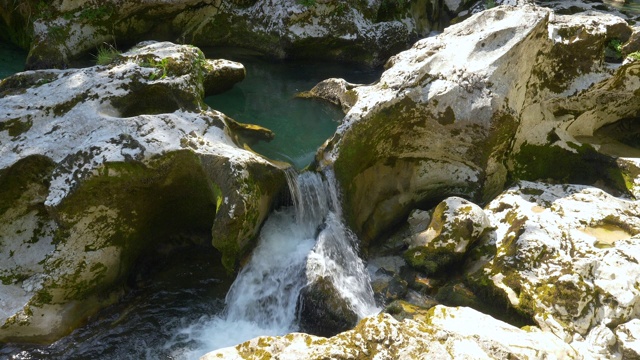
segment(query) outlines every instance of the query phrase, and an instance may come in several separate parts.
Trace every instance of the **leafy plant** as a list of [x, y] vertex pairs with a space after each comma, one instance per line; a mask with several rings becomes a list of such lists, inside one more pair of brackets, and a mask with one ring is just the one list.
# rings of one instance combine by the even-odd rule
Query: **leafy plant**
[[621, 54], [622, 46], [623, 44], [621, 40], [617, 39], [612, 39], [607, 42], [606, 47], [606, 53], [605, 55], [617, 60], [623, 59], [622, 58], [622, 52]]
[[141, 66], [145, 67], [149, 67], [158, 69], [162, 71], [162, 76], [161, 74], [159, 78], [156, 73], [151, 73], [149, 77], [150, 80], [161, 79], [162, 79], [166, 78], [168, 69], [169, 62], [169, 58], [163, 58], [160, 62], [157, 61], [153, 59], [151, 59], [142, 63]]
[[489, 9], [493, 8], [497, 5], [495, 0], [486, 0], [485, 5], [486, 9]]
[[120, 55], [120, 51], [112, 45], [106, 43], [98, 47], [97, 52], [95, 56], [96, 64], [99, 65], [106, 65], [112, 62]]

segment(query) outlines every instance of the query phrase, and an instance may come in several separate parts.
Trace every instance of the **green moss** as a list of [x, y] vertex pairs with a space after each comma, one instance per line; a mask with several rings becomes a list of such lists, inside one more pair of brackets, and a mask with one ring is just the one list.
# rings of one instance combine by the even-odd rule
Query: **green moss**
[[30, 129], [33, 123], [30, 117], [28, 117], [24, 120], [19, 118], [6, 120], [0, 123], [0, 131], [8, 131], [9, 136], [15, 137], [20, 135]]
[[26, 274], [17, 274], [11, 273], [13, 274], [5, 275], [0, 275], [0, 282], [4, 285], [9, 285], [18, 283], [23, 281], [30, 277]]
[[86, 95], [81, 93], [77, 95], [73, 98], [67, 102], [61, 103], [56, 104], [52, 109], [55, 116], [61, 116], [65, 114], [75, 107], [78, 104], [88, 99]]
[[457, 255], [450, 249], [442, 248], [420, 247], [416, 247], [406, 251], [404, 254], [405, 259], [409, 265], [423, 272], [428, 275], [431, 275], [440, 271], [441, 271], [460, 258], [462, 254]]
[[[533, 145], [524, 143], [514, 157], [514, 164], [511, 174], [513, 180], [547, 180], [551, 179], [567, 183], [592, 184], [598, 180], [603, 179], [613, 186], [625, 183], [621, 173], [613, 158], [598, 153], [590, 144], [568, 144], [576, 150], [573, 152], [554, 145]], [[626, 191], [626, 187], [618, 190]]]
[[[56, 212], [59, 219], [59, 226], [54, 237], [56, 243], [64, 242], [77, 230], [76, 225], [88, 216], [92, 219], [88, 233], [97, 236], [95, 243], [89, 242], [84, 250], [88, 252], [111, 246], [123, 249], [115, 283], [102, 284], [101, 279], [108, 270], [101, 264], [92, 264], [92, 281], [81, 281], [80, 272], [65, 280], [72, 285], [67, 297], [81, 299], [98, 290], [118, 285], [145, 248], [168, 241], [177, 234], [210, 233], [216, 207], [216, 199], [212, 185], [204, 173], [198, 156], [190, 151], [178, 151], [159, 157], [147, 165], [137, 162], [106, 163], [98, 175], [86, 180], [56, 208]], [[97, 208], [109, 209], [109, 217], [103, 216], [95, 212]], [[47, 269], [54, 271], [62, 263], [46, 263]]]
[[30, 301], [30, 305], [40, 307], [43, 305], [52, 303], [53, 297], [48, 291], [44, 290], [39, 290], [33, 297]]
[[55, 164], [48, 157], [37, 155], [33, 155], [19, 161], [7, 169], [0, 170], [0, 215], [5, 213], [8, 209], [15, 205], [16, 202], [28, 188], [28, 184], [34, 183], [40, 185], [45, 192], [48, 188], [51, 175]]

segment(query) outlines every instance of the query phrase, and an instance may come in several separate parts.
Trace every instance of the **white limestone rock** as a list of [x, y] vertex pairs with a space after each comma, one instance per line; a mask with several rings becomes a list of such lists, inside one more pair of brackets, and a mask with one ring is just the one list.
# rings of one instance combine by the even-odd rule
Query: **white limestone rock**
[[633, 359], [640, 359], [640, 319], [634, 319], [626, 323], [616, 326], [615, 332], [620, 348], [624, 360]]
[[165, 239], [181, 233], [209, 232], [230, 267], [256, 234], [270, 209], [272, 200], [285, 181], [282, 171], [265, 159], [239, 147], [229, 125], [234, 121], [203, 104], [204, 80], [218, 70], [217, 83], [230, 86], [243, 77], [242, 64], [227, 62], [209, 62], [198, 48], [190, 46], [150, 42], [141, 44], [116, 58], [111, 64], [80, 69], [32, 71], [20, 73], [0, 81], [0, 227], [0, 341], [52, 341], [68, 332], [100, 308], [117, 300], [119, 284], [126, 278], [140, 254], [155, 248]]
[[405, 258], [410, 265], [423, 271], [428, 274], [438, 272], [455, 261], [460, 261], [469, 249], [490, 227], [489, 219], [480, 206], [459, 197], [449, 197], [436, 206], [428, 228], [423, 231], [415, 232], [406, 240], [410, 248], [405, 253]]
[[591, 139], [583, 139], [605, 125], [636, 116], [640, 108], [636, 93], [640, 87], [639, 61], [621, 65], [602, 62], [607, 39], [630, 37], [631, 29], [622, 18], [599, 12], [588, 12], [575, 15], [559, 15], [546, 8], [529, 5], [501, 6], [476, 14], [464, 21], [446, 28], [441, 34], [420, 40], [410, 49], [393, 56], [386, 65], [386, 70], [376, 84], [348, 89], [344, 94], [356, 99], [333, 137], [317, 155], [318, 167], [332, 167], [343, 190], [346, 216], [349, 223], [361, 237], [365, 245], [406, 217], [414, 207], [448, 196], [463, 196], [479, 203], [487, 201], [502, 191], [508, 176], [518, 179], [558, 179], [590, 184], [599, 180], [622, 191], [629, 191], [621, 178], [632, 179], [614, 163], [618, 155], [607, 153]]
[[[481, 269], [470, 276], [476, 284], [490, 284], [497, 296], [501, 295], [510, 305], [533, 318], [543, 330], [550, 331], [566, 341], [585, 342], [584, 338], [601, 349], [607, 349], [616, 340], [605, 327], [627, 322], [640, 316], [640, 242], [637, 237], [640, 232], [640, 221], [637, 216], [640, 206], [639, 202], [612, 196], [597, 188], [577, 185], [556, 185], [527, 182], [521, 182], [489, 203], [485, 210], [496, 228], [494, 236], [485, 245], [495, 245], [495, 256]], [[603, 350], [591, 349], [597, 353]]]
[[546, 359], [580, 358], [579, 354], [569, 346], [553, 335], [532, 327], [522, 330], [471, 309], [462, 307], [450, 308], [438, 305], [428, 311], [415, 314], [413, 319], [406, 319], [400, 322], [387, 314], [381, 314], [363, 319], [354, 329], [327, 339], [300, 333], [294, 333], [278, 337], [260, 337], [232, 347], [222, 349], [206, 354], [200, 360], [225, 359], [261, 359], [266, 357], [282, 359], [356, 359], [363, 358], [383, 360], [422, 359], [503, 359], [507, 358]]

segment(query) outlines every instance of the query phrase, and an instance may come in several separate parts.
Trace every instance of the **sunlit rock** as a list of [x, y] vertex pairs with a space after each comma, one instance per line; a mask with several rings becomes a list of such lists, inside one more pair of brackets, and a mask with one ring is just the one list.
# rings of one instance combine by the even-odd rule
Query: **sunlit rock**
[[421, 270], [427, 274], [438, 272], [452, 263], [461, 260], [468, 250], [488, 229], [490, 224], [487, 216], [479, 206], [461, 198], [451, 197], [441, 202], [435, 209], [429, 225], [427, 229], [413, 234], [408, 238], [409, 248], [405, 253], [405, 258], [410, 265]]
[[[272, 201], [285, 183], [283, 172], [263, 158], [238, 146], [223, 114], [208, 108], [203, 101], [205, 80], [212, 72], [225, 73], [224, 68], [242, 69], [241, 64], [209, 62], [196, 47], [161, 43], [144, 43], [115, 58], [109, 65], [79, 69], [30, 71], [18, 74], [0, 81], [0, 257], [0, 340], [49, 342], [67, 333], [101, 307], [116, 300], [139, 255], [159, 247], [176, 236], [201, 234], [219, 248], [227, 266], [231, 268], [256, 234], [272, 205]], [[213, 80], [228, 87], [238, 80], [237, 76], [221, 76]]]
[[360, 358], [393, 360], [406, 359], [446, 359], [477, 358], [496, 359], [517, 358], [536, 359], [559, 358], [579, 358], [579, 353], [553, 335], [532, 327], [522, 330], [468, 308], [452, 308], [437, 306], [428, 311], [415, 311], [412, 319], [398, 321], [386, 313], [364, 319], [354, 329], [327, 339], [299, 333], [294, 333], [278, 337], [260, 337], [233, 347], [221, 349], [207, 354], [200, 359], [205, 360], [222, 358], [227, 359], [259, 359], [268, 358], [291, 359], [356, 359]]
[[489, 287], [496, 301], [502, 300], [522, 313], [532, 317], [543, 330], [551, 331], [566, 341], [587, 342], [596, 345], [590, 346], [595, 352], [607, 352], [616, 338], [604, 326], [610, 327], [638, 318], [640, 306], [640, 242], [637, 237], [640, 232], [640, 221], [637, 216], [640, 206], [638, 202], [612, 196], [597, 188], [577, 185], [556, 185], [527, 182], [521, 182], [489, 203], [485, 211], [497, 229], [486, 245], [495, 247], [495, 255], [482, 267], [470, 276], [470, 282], [478, 287]]
[[634, 319], [626, 323], [616, 326], [615, 332], [622, 355], [624, 359], [640, 359], [640, 319]]
[[356, 100], [334, 136], [317, 156], [318, 166], [332, 167], [343, 189], [345, 214], [349, 223], [366, 244], [405, 219], [410, 210], [451, 195], [462, 196], [478, 203], [486, 202], [502, 190], [508, 178], [525, 179], [553, 179], [588, 184], [598, 182], [622, 192], [629, 192], [635, 175], [617, 165], [618, 154], [606, 152], [597, 139], [588, 139], [602, 126], [626, 119], [636, 119], [640, 106], [637, 101], [639, 61], [611, 65], [602, 60], [610, 39], [617, 39], [623, 44], [629, 39], [631, 29], [622, 18], [603, 13], [587, 12], [576, 15], [559, 15], [546, 8], [525, 5], [518, 7], [501, 6], [475, 15], [463, 22], [446, 28], [442, 34], [420, 40], [410, 49], [391, 58], [379, 81], [372, 85], [346, 89], [342, 95]]

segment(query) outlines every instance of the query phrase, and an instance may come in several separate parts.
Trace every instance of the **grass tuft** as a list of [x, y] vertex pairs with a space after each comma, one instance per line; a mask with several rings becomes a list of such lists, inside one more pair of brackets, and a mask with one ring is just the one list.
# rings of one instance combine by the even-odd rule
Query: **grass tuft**
[[109, 64], [115, 60], [119, 56], [121, 52], [112, 45], [106, 43], [97, 48], [97, 53], [95, 56], [95, 60], [97, 65], [105, 65]]

